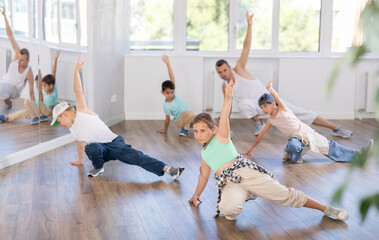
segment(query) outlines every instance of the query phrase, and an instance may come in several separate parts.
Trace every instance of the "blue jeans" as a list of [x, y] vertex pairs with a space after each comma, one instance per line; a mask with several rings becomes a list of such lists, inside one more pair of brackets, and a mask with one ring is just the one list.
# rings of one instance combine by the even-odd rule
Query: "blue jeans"
[[112, 142], [104, 143], [98, 143], [98, 142], [87, 144], [85, 148], [85, 152], [89, 159], [91, 160], [94, 167], [96, 169], [102, 168], [105, 162], [112, 160], [119, 160], [127, 164], [139, 166], [148, 171], [160, 176], [165, 175], [163, 170], [166, 164], [156, 159], [144, 154], [137, 150], [132, 148], [131, 145], [125, 144], [124, 140], [122, 136], [117, 136]]
[[[351, 149], [339, 144], [336, 142], [332, 140], [328, 140], [329, 146], [329, 150], [327, 155], [324, 155], [327, 157], [337, 162], [349, 162], [355, 157], [358, 152], [358, 151]], [[288, 140], [288, 143], [284, 150], [284, 151], [288, 153], [290, 157], [290, 161], [295, 164], [299, 158], [301, 153], [305, 146], [302, 142], [302, 141], [298, 139], [293, 137]]]

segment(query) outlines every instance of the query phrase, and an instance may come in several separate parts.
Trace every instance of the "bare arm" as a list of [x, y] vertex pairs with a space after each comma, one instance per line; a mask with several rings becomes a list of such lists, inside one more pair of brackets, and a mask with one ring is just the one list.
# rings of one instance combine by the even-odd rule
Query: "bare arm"
[[286, 106], [282, 100], [280, 98], [278, 94], [275, 90], [275, 89], [272, 88], [273, 80], [269, 80], [271, 81], [269, 82], [267, 87], [266, 87], [267, 89], [273, 97], [274, 98], [276, 103], [278, 104], [279, 108], [283, 110], [288, 111], [287, 107]]
[[[201, 157], [200, 177], [199, 175], [199, 177], [197, 186], [194, 194], [188, 202], [191, 204], [195, 205], [193, 206], [198, 206], [198, 205], [203, 202], [200, 200], [200, 196], [205, 188], [209, 179], [210, 173], [211, 173], [211, 169], [205, 162]], [[199, 200], [199, 204], [198, 202]]]
[[39, 61], [38, 63], [38, 89], [39, 101], [42, 102], [43, 102], [43, 98], [42, 85], [42, 74], [40, 68]]
[[55, 57], [53, 66], [52, 70], [52, 74], [55, 78], [56, 76], [57, 64], [58, 58], [60, 54], [60, 51], [57, 51]]
[[4, 17], [5, 24], [6, 30], [7, 35], [11, 43], [13, 49], [15, 53], [15, 55], [12, 61], [13, 62], [17, 60], [19, 55], [20, 49], [20, 48], [15, 39], [13, 33], [12, 29], [11, 29], [8, 21], [6, 16], [5, 5], [1, 8], [1, 12]]
[[26, 78], [26, 79], [28, 82], [29, 87], [29, 91], [30, 99], [33, 101], [35, 101], [34, 91], [34, 87], [33, 72], [31, 68], [28, 71]]
[[82, 85], [80, 76], [79, 71], [82, 67], [84, 63], [84, 62], [81, 61], [81, 56], [79, 56], [78, 61], [75, 68], [74, 73], [74, 82], [73, 87], [76, 98], [76, 107], [78, 111], [88, 113], [93, 114], [87, 107], [84, 95], [82, 91]]
[[225, 88], [225, 95], [224, 102], [223, 106], [221, 110], [219, 126], [216, 136], [217, 140], [222, 143], [228, 143], [230, 140], [230, 127], [229, 118], [231, 110], [233, 91], [234, 84], [234, 80], [233, 78]]
[[70, 161], [70, 164], [73, 165], [79, 165], [83, 164], [84, 152], [85, 147], [85, 143], [84, 142], [76, 141], [77, 145], [78, 155], [78, 160], [76, 161]]
[[267, 121], [264, 128], [260, 134], [258, 135], [253, 144], [244, 154], [245, 155], [249, 155], [253, 156], [253, 152], [262, 139], [264, 138], [269, 129], [270, 129], [271, 125], [269, 120], [267, 120]]
[[237, 69], [244, 69], [247, 63], [251, 45], [252, 20], [254, 14], [250, 15], [249, 16], [248, 11], [246, 11], [246, 18], [248, 26], [245, 39], [243, 45], [243, 47], [240, 58], [238, 60], [236, 66]]
[[166, 115], [165, 122], [165, 124], [164, 129], [157, 130], [157, 133], [162, 133], [166, 134], [169, 126], [170, 120], [170, 115]]
[[175, 85], [175, 79], [171, 65], [168, 56], [164, 55], [162, 56], [162, 60], [166, 65], [168, 70], [170, 81], [172, 81]]

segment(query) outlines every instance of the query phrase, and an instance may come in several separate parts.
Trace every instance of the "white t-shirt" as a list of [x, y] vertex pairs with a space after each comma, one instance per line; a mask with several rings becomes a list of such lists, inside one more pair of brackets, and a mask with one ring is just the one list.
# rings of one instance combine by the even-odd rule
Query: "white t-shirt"
[[[238, 102], [244, 99], [253, 99], [257, 102], [259, 97], [261, 97], [263, 93], [268, 93], [268, 91], [266, 88], [258, 79], [252, 80], [244, 78], [239, 75], [232, 68], [232, 72], [235, 77], [235, 84], [234, 89], [233, 96]], [[225, 85], [227, 86], [227, 81], [225, 81]]]
[[2, 77], [1, 81], [5, 82], [10, 84], [17, 89], [19, 93], [21, 93], [26, 84], [26, 76], [31, 66], [28, 64], [27, 68], [21, 73], [18, 71], [19, 63], [18, 61], [13, 61], [9, 66], [7, 73]]
[[113, 133], [97, 115], [92, 115], [84, 113], [77, 111], [76, 113], [76, 117], [74, 122], [69, 130], [73, 135], [76, 140], [87, 143], [91, 143], [95, 142], [104, 143], [111, 142], [118, 136]]

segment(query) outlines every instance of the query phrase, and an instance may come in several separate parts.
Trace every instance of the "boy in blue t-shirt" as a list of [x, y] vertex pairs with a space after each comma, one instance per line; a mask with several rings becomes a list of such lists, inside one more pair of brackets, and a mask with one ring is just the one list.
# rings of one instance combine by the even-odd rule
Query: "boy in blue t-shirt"
[[177, 127], [181, 128], [179, 135], [186, 136], [190, 127], [191, 122], [194, 117], [194, 113], [189, 109], [187, 105], [175, 92], [175, 80], [173, 72], [170, 63], [169, 59], [166, 55], [162, 55], [162, 60], [166, 65], [168, 69], [170, 80], [164, 81], [162, 84], [162, 89], [161, 93], [166, 97], [165, 102], [163, 108], [166, 115], [165, 124], [164, 129], [157, 130], [158, 133], [165, 133], [166, 135], [170, 120], [170, 115], [174, 115], [174, 120], [176, 123]]
[[[0, 115], [0, 122], [11, 121], [23, 118], [32, 119], [31, 124], [37, 124], [38, 122], [47, 121], [49, 116], [51, 116], [53, 108], [57, 105], [57, 90], [55, 82], [56, 70], [57, 66], [57, 62], [60, 52], [61, 51], [57, 51], [53, 65], [52, 74], [49, 74], [42, 78], [42, 76], [40, 69], [38, 74], [35, 79], [36, 87], [35, 92], [35, 102], [31, 100], [26, 99], [24, 103], [26, 109], [21, 110], [8, 115]], [[42, 79], [41, 84], [39, 79], [43, 78]], [[42, 90], [43, 94], [39, 95]]]

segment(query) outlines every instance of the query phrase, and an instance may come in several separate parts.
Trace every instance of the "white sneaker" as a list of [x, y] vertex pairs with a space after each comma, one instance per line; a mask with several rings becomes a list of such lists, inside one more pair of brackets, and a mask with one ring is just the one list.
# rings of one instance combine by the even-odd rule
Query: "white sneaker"
[[90, 176], [95, 177], [104, 172], [104, 168], [97, 169], [93, 168], [89, 173], [88, 171], [88, 176]]
[[336, 219], [344, 221], [348, 219], [349, 215], [348, 214], [345, 210], [336, 208], [331, 206], [328, 206], [324, 213], [325, 216], [336, 218]]
[[337, 126], [336, 130], [332, 131], [332, 136], [336, 136], [344, 138], [349, 138], [353, 135], [352, 131], [349, 130], [344, 128], [341, 126]]
[[255, 128], [254, 135], [257, 136], [261, 133], [265, 126], [265, 124], [262, 120], [259, 122], [255, 122], [254, 124]]
[[226, 219], [232, 221], [236, 220], [236, 217], [226, 216], [225, 217]]

